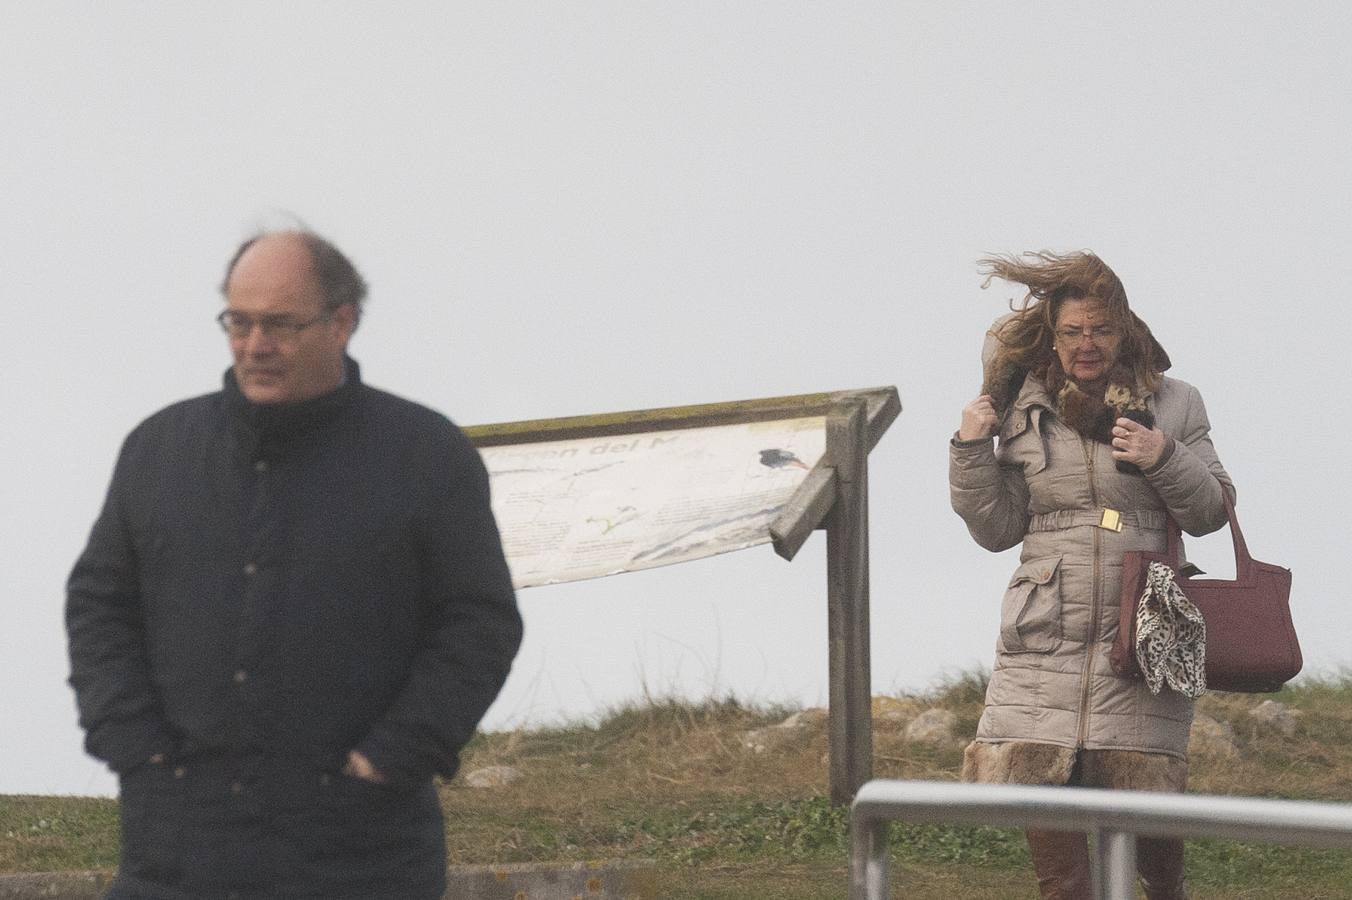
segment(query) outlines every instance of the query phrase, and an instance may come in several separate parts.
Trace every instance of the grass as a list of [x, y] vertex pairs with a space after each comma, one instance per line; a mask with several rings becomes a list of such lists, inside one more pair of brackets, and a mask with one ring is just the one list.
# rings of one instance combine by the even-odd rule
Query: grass
[[[647, 859], [657, 862], [668, 898], [844, 898], [846, 883], [846, 813], [826, 800], [827, 740], [821, 714], [806, 712], [801, 728], [774, 728], [794, 710], [752, 706], [725, 697], [696, 704], [656, 698], [618, 709], [591, 724], [478, 736], [466, 750], [463, 772], [491, 765], [514, 766], [521, 780], [497, 789], [472, 789], [460, 779], [441, 787], [452, 863]], [[1238, 755], [1196, 747], [1189, 786], [1195, 792], [1345, 801], [1352, 798], [1352, 675], [1297, 684], [1272, 697], [1299, 715], [1292, 736], [1262, 726], [1250, 711], [1266, 697], [1217, 694], [1201, 699], [1197, 711], [1230, 727]], [[897, 825], [892, 835], [894, 881], [908, 898], [1034, 898], [1036, 894], [1022, 834], [1002, 829]], [[875, 699], [875, 773], [878, 777], [956, 780], [963, 741], [975, 729], [985, 678], [968, 673], [920, 694]], [[1188, 868], [1196, 900], [1345, 898], [1352, 895], [1352, 853], [1203, 841], [1189, 843]], [[85, 798], [3, 797], [0, 802], [0, 873], [115, 868], [118, 842], [115, 801]], [[904, 723], [926, 708], [945, 708], [955, 715], [960, 740], [941, 746], [913, 743], [904, 736]]]

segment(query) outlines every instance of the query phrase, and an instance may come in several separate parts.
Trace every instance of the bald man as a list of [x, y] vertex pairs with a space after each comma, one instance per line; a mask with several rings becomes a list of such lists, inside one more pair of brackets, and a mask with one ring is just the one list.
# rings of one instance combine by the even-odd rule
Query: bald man
[[110, 898], [410, 898], [440, 898], [445, 889], [445, 830], [433, 778], [454, 776], [462, 748], [504, 681], [521, 638], [521, 623], [489, 500], [487, 476], [476, 450], [454, 424], [434, 411], [367, 386], [346, 348], [359, 322], [367, 285], [342, 252], [312, 232], [261, 234], [242, 243], [227, 265], [219, 322], [234, 358], [221, 391], [173, 404], [137, 426], [123, 445], [104, 507], [68, 583], [67, 616], [73, 684], [89, 751], [119, 774], [123, 853]]

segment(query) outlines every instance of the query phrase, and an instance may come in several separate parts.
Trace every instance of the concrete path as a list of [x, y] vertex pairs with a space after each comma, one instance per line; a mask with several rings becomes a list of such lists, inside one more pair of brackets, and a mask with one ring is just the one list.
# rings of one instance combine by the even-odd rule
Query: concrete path
[[[612, 861], [593, 863], [555, 864], [507, 864], [495, 866], [453, 866], [448, 869], [448, 888], [443, 900], [654, 900], [658, 895], [656, 865], [645, 861]], [[0, 900], [99, 900], [111, 881], [111, 873], [64, 872], [52, 873], [0, 875]]]

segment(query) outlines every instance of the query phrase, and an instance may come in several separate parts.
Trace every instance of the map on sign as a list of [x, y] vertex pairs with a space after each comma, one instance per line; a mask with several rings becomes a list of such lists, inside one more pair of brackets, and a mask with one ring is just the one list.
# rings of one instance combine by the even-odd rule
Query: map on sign
[[813, 417], [486, 447], [480, 450], [491, 477], [493, 505], [513, 579], [518, 588], [573, 581], [687, 561], [769, 542], [768, 526], [825, 451], [825, 419]]

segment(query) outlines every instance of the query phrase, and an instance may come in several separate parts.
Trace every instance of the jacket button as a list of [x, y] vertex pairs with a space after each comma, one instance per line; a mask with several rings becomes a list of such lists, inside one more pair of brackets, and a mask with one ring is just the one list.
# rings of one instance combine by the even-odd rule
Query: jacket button
[[243, 567], [243, 573], [247, 576], [253, 576], [257, 571], [256, 563], [250, 562]]
[[237, 781], [231, 784], [230, 789], [231, 793], [237, 796], [243, 794], [245, 789], [243, 784]]
[[248, 677], [247, 671], [243, 669], [239, 669], [234, 672], [233, 677], [234, 682], [238, 684], [244, 683]]
[[174, 768], [173, 774], [176, 779], [181, 779], [185, 777], [186, 773], [186, 768], [181, 766]]
[[266, 472], [268, 468], [268, 464], [266, 460], [259, 460], [254, 463], [254, 468], [256, 472], [261, 473]]
[[321, 774], [319, 781], [321, 786], [329, 786], [331, 782], [331, 776], [327, 773], [323, 773], [325, 774]]

